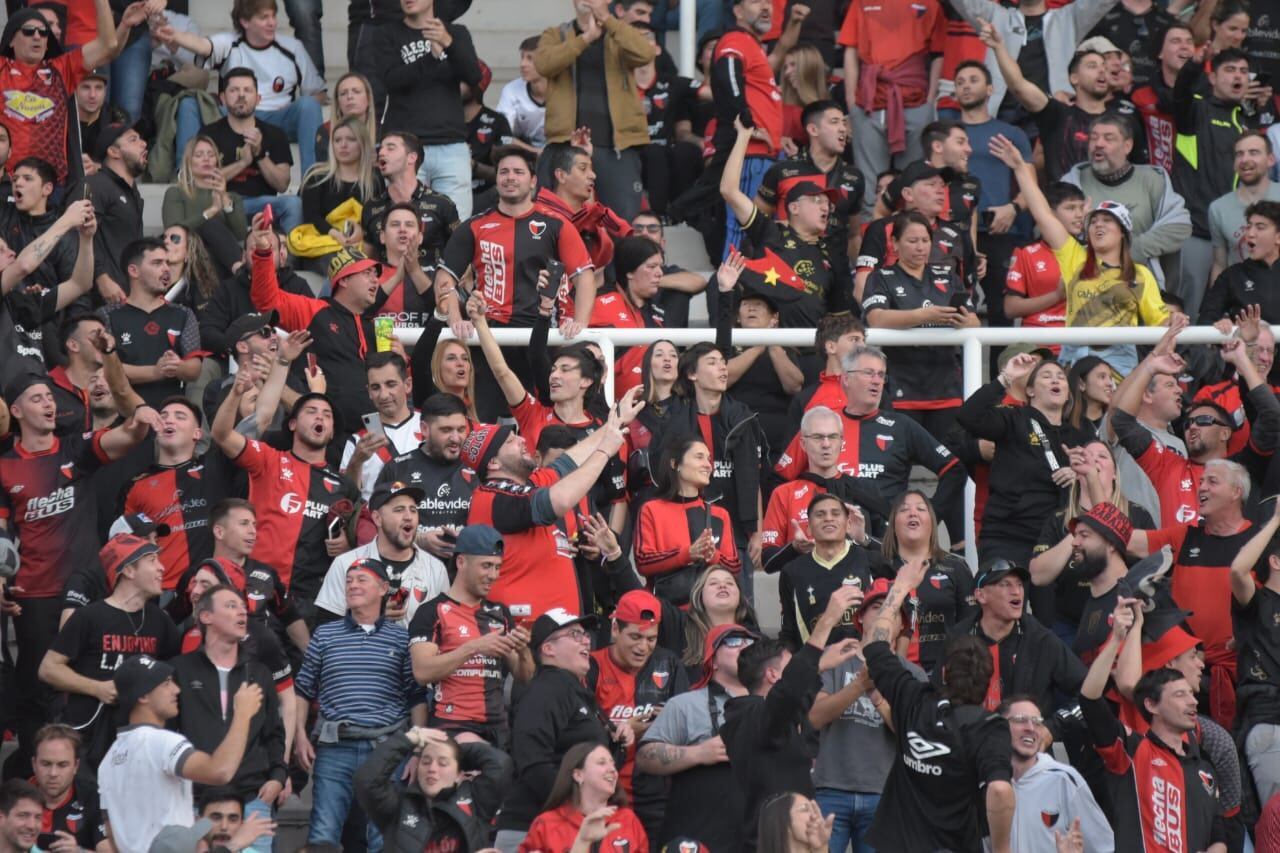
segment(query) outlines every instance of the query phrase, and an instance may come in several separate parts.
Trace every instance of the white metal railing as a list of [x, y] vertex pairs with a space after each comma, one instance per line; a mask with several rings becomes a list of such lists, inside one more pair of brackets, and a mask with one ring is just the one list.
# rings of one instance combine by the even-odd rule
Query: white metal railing
[[[868, 344], [879, 347], [916, 346], [958, 346], [962, 348], [963, 390], [966, 398], [982, 386], [986, 365], [984, 349], [989, 346], [1002, 347], [1018, 343], [1103, 346], [1117, 344], [1154, 345], [1166, 331], [1161, 327], [1040, 328], [1006, 328], [978, 327], [962, 329], [868, 329]], [[715, 328], [687, 329], [590, 329], [573, 340], [591, 340], [599, 345], [609, 368], [605, 372], [605, 392], [607, 400], [613, 400], [613, 370], [615, 347], [645, 345], [664, 338], [681, 347], [715, 339]], [[746, 346], [769, 345], [796, 347], [813, 347], [814, 329], [734, 329], [733, 344]], [[977, 566], [976, 539], [973, 522], [975, 488], [971, 480], [965, 491], [965, 526], [966, 556], [972, 566]], [[1212, 326], [1195, 326], [1183, 329], [1178, 338], [1180, 344], [1212, 344], [1222, 342], [1228, 338]], [[528, 346], [530, 329], [493, 329], [497, 342], [504, 346]], [[415, 345], [422, 331], [418, 328], [397, 328], [397, 336], [408, 347]], [[559, 345], [566, 341], [553, 329], [548, 338], [549, 345]], [[453, 339], [452, 333], [446, 329], [440, 340]], [[693, 4], [693, 0], [682, 0], [682, 11]], [[1273, 333], [1280, 337], [1280, 325], [1272, 326]]]

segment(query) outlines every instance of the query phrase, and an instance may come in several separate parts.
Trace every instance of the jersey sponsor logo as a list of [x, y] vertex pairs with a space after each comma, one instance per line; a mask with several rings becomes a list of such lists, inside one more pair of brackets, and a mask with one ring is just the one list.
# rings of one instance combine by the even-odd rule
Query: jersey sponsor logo
[[875, 418], [875, 422], [884, 426], [891, 427], [895, 425], [896, 421], [882, 416], [878, 416]]
[[24, 484], [16, 484], [10, 488], [10, 494], [20, 494], [25, 488]]
[[930, 759], [940, 758], [951, 754], [951, 749], [947, 745], [929, 740], [913, 730], [907, 733], [907, 744], [909, 753], [903, 756], [904, 763], [911, 769], [924, 775], [941, 776], [942, 772], [941, 766], [929, 763]]
[[[484, 286], [484, 296], [492, 302], [505, 305], [507, 294], [507, 264], [504, 244], [483, 240], [480, 243], [480, 264], [482, 268], [482, 279]], [[530, 227], [532, 232], [533, 223], [531, 222]]]
[[75, 507], [75, 488], [71, 486], [66, 486], [56, 490], [49, 495], [40, 497], [27, 503], [23, 521], [30, 522], [66, 513]]
[[293, 492], [288, 492], [281, 496], [279, 505], [282, 512], [292, 515], [303, 509], [303, 502], [299, 495]]
[[1173, 853], [1181, 853], [1184, 849], [1183, 802], [1181, 789], [1176, 785], [1169, 784], [1164, 778], [1155, 775], [1152, 779], [1151, 800], [1151, 831], [1154, 842]]
[[6, 90], [4, 96], [6, 113], [30, 122], [41, 122], [50, 117], [56, 112], [58, 105], [54, 100], [46, 96], [21, 90]]
[[622, 721], [629, 720], [633, 718], [642, 718], [651, 714], [656, 710], [654, 704], [649, 704], [633, 706], [621, 704], [617, 704], [612, 707], [609, 713], [609, 719], [612, 721]]

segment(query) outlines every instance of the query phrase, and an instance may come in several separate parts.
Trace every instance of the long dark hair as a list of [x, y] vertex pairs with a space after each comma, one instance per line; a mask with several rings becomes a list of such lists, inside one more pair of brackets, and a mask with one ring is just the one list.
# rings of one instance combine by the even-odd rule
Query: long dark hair
[[909, 496], [915, 496], [922, 499], [931, 522], [930, 549], [931, 554], [930, 558], [935, 565], [940, 564], [949, 554], [941, 547], [938, 537], [938, 517], [930, 499], [922, 490], [912, 488], [902, 493], [891, 505], [887, 527], [882, 542], [882, 552], [889, 560], [900, 556], [895, 526], [897, 515]]
[[686, 349], [679, 359], [677, 367], [677, 377], [674, 389], [677, 394], [692, 401], [695, 397], [694, 381], [689, 378], [689, 374], [696, 372], [698, 361], [703, 357], [713, 352], [720, 352], [715, 344], [703, 341], [695, 344]]
[[664, 447], [659, 467], [654, 476], [658, 498], [665, 500], [675, 500], [679, 498], [680, 485], [676, 469], [690, 449], [696, 444], [705, 444], [701, 436], [696, 436], [686, 433], [679, 433]]
[[[597, 748], [609, 749], [605, 743], [590, 741], [571, 746], [562, 760], [554, 782], [543, 809], [548, 812], [568, 802], [578, 805], [578, 786], [573, 777], [573, 771], [582, 770], [589, 755]], [[619, 775], [619, 783], [608, 800], [609, 805], [621, 807], [627, 805], [627, 797]]]
[[800, 795], [794, 792], [786, 792], [777, 795], [766, 801], [760, 811], [758, 823], [758, 853], [791, 853], [791, 820], [790, 813], [796, 799]]
[[570, 344], [560, 348], [555, 354], [553, 362], [561, 358], [570, 358], [576, 362], [583, 377], [592, 382], [583, 394], [583, 410], [588, 413], [599, 411], [601, 406], [607, 411], [608, 405], [604, 403], [602, 382], [603, 372], [600, 363], [588, 348], [587, 344], [579, 342]]
[[[1120, 280], [1132, 288], [1137, 286], [1136, 264], [1133, 259], [1131, 249], [1131, 237], [1119, 220], [1111, 214], [1104, 211], [1102, 215], [1110, 216], [1121, 230], [1120, 262]], [[1099, 211], [1093, 211], [1085, 220], [1086, 241], [1086, 261], [1076, 280], [1097, 278], [1103, 274], [1104, 270], [1089, 239], [1089, 224], [1093, 216], [1098, 215]]]

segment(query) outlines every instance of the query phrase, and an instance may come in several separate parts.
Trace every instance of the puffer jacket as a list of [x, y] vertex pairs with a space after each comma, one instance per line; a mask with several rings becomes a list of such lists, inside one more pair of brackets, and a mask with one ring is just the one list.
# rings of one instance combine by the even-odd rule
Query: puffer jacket
[[484, 743], [460, 743], [461, 769], [480, 771], [476, 777], [432, 799], [428, 798], [413, 779], [407, 786], [391, 780], [395, 770], [416, 748], [403, 732], [382, 742], [357, 772], [354, 781], [355, 793], [362, 808], [381, 833], [386, 853], [421, 853], [429, 842], [441, 817], [452, 819], [461, 827], [466, 837], [466, 853], [490, 847], [489, 824], [511, 779], [511, 761], [504, 753]]
[[[640, 31], [610, 16], [603, 26], [607, 92], [614, 137], [612, 147], [619, 150], [649, 144], [648, 124], [631, 71], [654, 60], [655, 50]], [[536, 70], [548, 80], [545, 123], [546, 137], [549, 142], [566, 142], [577, 127], [577, 59], [589, 46], [576, 30], [573, 21], [544, 30], [533, 60]]]

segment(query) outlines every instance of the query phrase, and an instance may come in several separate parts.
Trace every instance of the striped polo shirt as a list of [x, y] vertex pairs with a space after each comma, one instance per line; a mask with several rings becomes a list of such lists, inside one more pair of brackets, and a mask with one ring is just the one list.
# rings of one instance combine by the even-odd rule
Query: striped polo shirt
[[371, 631], [357, 625], [349, 612], [343, 619], [319, 626], [313, 634], [294, 684], [298, 694], [309, 700], [318, 700], [321, 714], [327, 719], [369, 728], [388, 726], [405, 719], [411, 706], [424, 701], [422, 691], [413, 678], [407, 629], [380, 617]]

